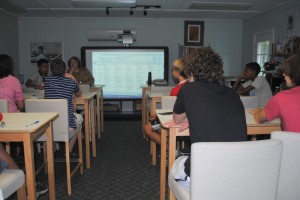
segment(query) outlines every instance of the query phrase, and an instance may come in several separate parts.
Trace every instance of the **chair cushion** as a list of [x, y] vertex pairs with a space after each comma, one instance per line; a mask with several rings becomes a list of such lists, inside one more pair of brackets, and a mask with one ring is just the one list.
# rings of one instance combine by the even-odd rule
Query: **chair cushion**
[[25, 180], [25, 176], [22, 170], [16, 169], [5, 169], [0, 175], [0, 199], [3, 195], [3, 198], [7, 198], [8, 197], [23, 185]]
[[170, 188], [174, 194], [177, 199], [178, 200], [190, 200], [190, 189], [189, 191], [190, 186], [190, 182], [188, 181], [181, 182], [183, 181], [178, 182], [174, 179], [171, 173], [169, 173], [168, 178], [168, 183]]

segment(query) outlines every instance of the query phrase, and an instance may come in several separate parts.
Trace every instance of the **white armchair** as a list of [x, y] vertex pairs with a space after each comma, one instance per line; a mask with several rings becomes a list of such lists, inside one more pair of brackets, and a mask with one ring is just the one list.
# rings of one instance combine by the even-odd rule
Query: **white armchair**
[[8, 112], [8, 101], [4, 99], [0, 99], [0, 112], [5, 112], [3, 113]]
[[[278, 140], [264, 140], [262, 141], [236, 142], [218, 142], [196, 143], [192, 144], [191, 155], [191, 177], [190, 186], [183, 183], [187, 182], [176, 182], [174, 178], [174, 174], [170, 173], [168, 178], [170, 189], [178, 200], [189, 200], [187, 199], [197, 200], [275, 200], [281, 160], [282, 148], [282, 143]], [[172, 170], [177, 166], [173, 165]], [[253, 171], [256, 173], [251, 173]]]
[[[55, 112], [59, 113], [59, 117], [53, 124], [53, 142], [65, 142], [66, 162], [67, 181], [68, 195], [71, 195], [71, 179], [80, 168], [81, 175], [83, 172], [83, 165], [82, 142], [82, 135], [81, 131], [82, 125], [81, 125], [76, 129], [69, 128], [68, 117], [68, 103], [66, 99], [25, 99], [25, 106], [26, 112]], [[78, 141], [79, 157], [78, 162], [74, 169], [71, 171], [70, 163], [69, 146], [69, 140], [76, 135], [78, 136]], [[45, 134], [39, 138], [38, 141], [46, 141]]]
[[25, 178], [25, 176], [22, 170], [18, 169], [5, 169], [0, 175], [0, 200], [4, 200], [16, 191], [17, 191], [18, 196], [18, 200], [25, 200], [26, 198]]
[[258, 96], [240, 96], [240, 98], [243, 104], [245, 109], [247, 109], [258, 108], [259, 106], [259, 100]]
[[280, 139], [283, 143], [283, 149], [281, 165], [280, 172], [278, 187], [276, 200], [300, 200], [300, 175], [299, 171], [300, 167], [300, 158], [299, 154], [300, 150], [300, 133], [286, 132], [282, 131], [282, 132], [278, 131], [276, 132], [272, 132], [271, 137], [273, 139]]

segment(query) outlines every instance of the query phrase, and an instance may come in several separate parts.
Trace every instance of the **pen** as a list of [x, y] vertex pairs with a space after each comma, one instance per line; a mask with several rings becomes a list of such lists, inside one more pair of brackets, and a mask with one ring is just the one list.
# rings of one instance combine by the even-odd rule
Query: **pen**
[[26, 127], [28, 127], [34, 125], [40, 122], [38, 121], [34, 121], [36, 122], [26, 125]]

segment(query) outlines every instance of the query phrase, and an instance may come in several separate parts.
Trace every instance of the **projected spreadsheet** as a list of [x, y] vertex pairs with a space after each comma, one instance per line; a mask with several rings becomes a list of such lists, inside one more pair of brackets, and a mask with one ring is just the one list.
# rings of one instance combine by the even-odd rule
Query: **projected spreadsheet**
[[164, 73], [164, 52], [121, 52], [115, 51], [109, 52], [92, 52], [92, 72], [95, 79], [95, 85], [105, 85], [104, 97], [109, 98], [141, 98], [141, 90], [140, 85], [145, 84], [147, 80], [148, 76], [148, 72], [152, 72], [152, 79], [163, 79]]

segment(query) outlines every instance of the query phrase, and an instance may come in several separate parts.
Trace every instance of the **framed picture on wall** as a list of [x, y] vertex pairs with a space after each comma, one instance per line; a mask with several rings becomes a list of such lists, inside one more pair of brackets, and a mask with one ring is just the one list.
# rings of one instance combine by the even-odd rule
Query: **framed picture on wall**
[[204, 35], [204, 21], [185, 21], [184, 24], [184, 45], [187, 46], [201, 46], [203, 45]]
[[52, 42], [46, 41], [35, 41], [29, 43], [30, 61], [30, 63], [35, 63], [40, 59], [45, 59], [49, 61], [47, 62], [50, 62], [56, 59], [61, 59], [62, 61], [63, 53], [63, 43], [59, 41], [50, 41]]
[[286, 30], [287, 32], [292, 34], [295, 29], [297, 29], [297, 21], [299, 21], [299, 12], [298, 8], [290, 8], [285, 11], [285, 16]]

